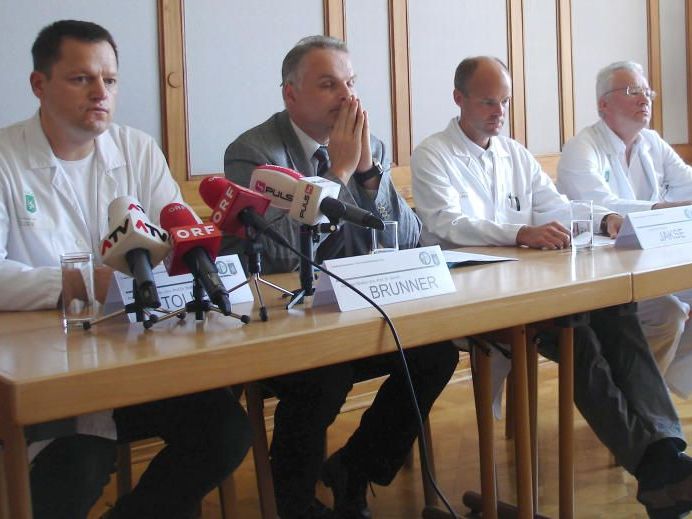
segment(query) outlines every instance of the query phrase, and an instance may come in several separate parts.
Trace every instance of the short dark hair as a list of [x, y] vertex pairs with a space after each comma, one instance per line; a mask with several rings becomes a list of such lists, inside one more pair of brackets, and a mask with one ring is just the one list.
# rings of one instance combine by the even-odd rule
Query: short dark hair
[[321, 35], [315, 35], [306, 37], [297, 42], [295, 46], [287, 53], [282, 63], [282, 87], [288, 83], [296, 81], [296, 73], [301, 61], [311, 50], [318, 49], [331, 49], [343, 52], [348, 53], [348, 49], [344, 41], [333, 37]]
[[493, 60], [500, 64], [505, 71], [509, 76], [509, 71], [506, 65], [499, 59], [495, 57], [483, 56], [465, 58], [456, 68], [454, 79], [454, 88], [466, 96], [468, 96], [468, 83], [481, 61], [486, 60]]
[[109, 43], [113, 49], [117, 64], [118, 58], [117, 47], [111, 34], [104, 28], [97, 24], [91, 22], [78, 20], [61, 20], [44, 27], [39, 33], [31, 49], [34, 69], [49, 76], [52, 67], [60, 58], [60, 50], [63, 39], [70, 38], [85, 42], [96, 43], [105, 41]]

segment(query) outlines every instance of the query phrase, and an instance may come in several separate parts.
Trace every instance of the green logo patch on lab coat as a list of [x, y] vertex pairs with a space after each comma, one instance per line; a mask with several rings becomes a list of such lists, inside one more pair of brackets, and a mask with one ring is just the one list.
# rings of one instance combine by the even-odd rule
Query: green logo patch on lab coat
[[26, 210], [30, 213], [36, 213], [37, 209], [37, 206], [35, 197], [33, 193], [25, 193], [25, 204]]

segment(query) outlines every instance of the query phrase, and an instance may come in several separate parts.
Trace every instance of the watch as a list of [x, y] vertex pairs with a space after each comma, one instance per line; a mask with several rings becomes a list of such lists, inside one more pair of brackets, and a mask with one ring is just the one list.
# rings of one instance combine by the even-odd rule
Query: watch
[[608, 235], [608, 223], [607, 223], [609, 216], [610, 216], [617, 213], [607, 213], [602, 219], [600, 225], [600, 234], [607, 235]]
[[357, 180], [362, 183], [376, 176], [382, 177], [384, 171], [382, 165], [378, 159], [373, 157], [372, 162], [372, 166], [370, 169], [363, 172], [356, 172], [355, 175]]

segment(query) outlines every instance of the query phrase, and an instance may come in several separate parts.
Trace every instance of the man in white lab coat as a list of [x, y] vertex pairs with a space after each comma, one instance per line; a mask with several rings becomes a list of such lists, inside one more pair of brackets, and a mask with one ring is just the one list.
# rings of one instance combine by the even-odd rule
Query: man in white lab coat
[[[125, 194], [137, 198], [155, 222], [163, 205], [182, 199], [157, 143], [143, 132], [111, 123], [118, 89], [118, 52], [111, 35], [103, 28], [90, 22], [63, 20], [47, 26], [39, 34], [33, 46], [34, 69], [30, 77], [31, 88], [41, 104], [36, 116], [0, 131], [0, 311], [58, 308], [62, 288], [59, 255], [66, 252], [91, 251], [98, 257], [99, 239], [108, 231], [107, 212], [110, 201]], [[116, 442], [160, 436], [168, 445], [155, 457], [132, 492], [118, 500], [109, 518], [193, 518], [202, 498], [239, 464], [249, 447], [249, 426], [243, 409], [229, 391], [221, 389], [68, 419], [27, 428], [33, 514], [35, 518], [84, 519], [106, 484], [115, 464]], [[100, 265], [95, 276], [97, 298], [104, 298], [113, 271]], [[56, 335], [62, 335], [61, 324], [56, 316]]]
[[[654, 131], [647, 128], [651, 117], [651, 106], [656, 94], [650, 88], [641, 66], [633, 62], [616, 62], [602, 69], [597, 76], [596, 91], [600, 121], [582, 130], [565, 145], [558, 166], [558, 189], [572, 199], [588, 199], [621, 214], [690, 204], [692, 199], [692, 170], [668, 144]], [[657, 363], [670, 389], [686, 399], [692, 394], [692, 326], [688, 325], [692, 292], [690, 290], [641, 302], [638, 307], [638, 316]]]
[[[534, 248], [559, 249], [569, 246], [569, 231], [556, 219], [568, 209], [568, 201], [557, 192], [551, 181], [528, 151], [514, 140], [499, 135], [511, 97], [511, 80], [505, 65], [495, 58], [479, 57], [463, 60], [456, 70], [453, 97], [460, 110], [460, 117], [453, 119], [445, 130], [426, 139], [415, 150], [412, 157], [413, 190], [417, 211], [424, 225], [423, 243], [453, 247], [472, 245], [523, 245]], [[589, 324], [575, 327], [575, 401], [580, 411], [601, 440], [613, 453], [620, 464], [637, 477], [639, 484], [638, 497], [652, 517], [668, 517], [687, 512], [692, 506], [692, 460], [682, 453], [686, 446], [677, 415], [634, 313], [626, 308], [615, 307], [591, 312]], [[622, 221], [621, 216], [598, 208], [595, 221], [602, 231], [612, 236], [617, 234]], [[557, 361], [556, 349], [544, 347], [541, 352]]]

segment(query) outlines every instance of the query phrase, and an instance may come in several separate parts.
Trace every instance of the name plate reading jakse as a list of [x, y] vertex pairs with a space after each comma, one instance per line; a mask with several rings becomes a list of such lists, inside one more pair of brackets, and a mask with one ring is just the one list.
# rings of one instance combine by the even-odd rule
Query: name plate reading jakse
[[[154, 278], [161, 303], [161, 307], [170, 310], [177, 310], [193, 299], [192, 289], [193, 285], [193, 276], [188, 274], [169, 276], [164, 266], [161, 264], [153, 269]], [[105, 314], [121, 309], [125, 305], [133, 302], [132, 278], [119, 272], [114, 272], [114, 276], [109, 289], [104, 309]], [[226, 289], [233, 288], [247, 279], [237, 254], [217, 257], [215, 261], [220, 277]], [[252, 302], [254, 297], [249, 285], [245, 285], [230, 293], [229, 297], [232, 304], [248, 302]], [[128, 314], [130, 322], [136, 322], [135, 314]]]
[[685, 206], [630, 213], [626, 216], [615, 242], [615, 247], [631, 247], [645, 249], [660, 247], [668, 245], [692, 242], [692, 206]]
[[[358, 256], [324, 261], [325, 268], [356, 287], [379, 305], [408, 301], [454, 292], [455, 288], [450, 272], [439, 246], [434, 246], [379, 254]], [[337, 302], [341, 311], [346, 311], [370, 307], [369, 303], [349, 288], [325, 274], [320, 273], [312, 306]]]

